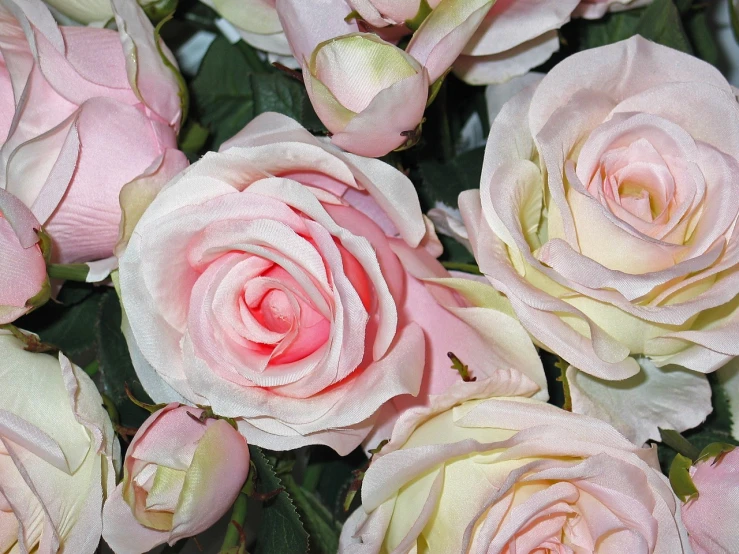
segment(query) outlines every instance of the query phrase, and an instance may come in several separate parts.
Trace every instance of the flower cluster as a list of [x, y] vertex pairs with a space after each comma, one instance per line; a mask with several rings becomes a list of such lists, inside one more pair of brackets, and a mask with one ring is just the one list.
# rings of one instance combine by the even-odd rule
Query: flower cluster
[[[254, 541], [258, 552], [338, 552], [347, 554], [556, 553], [724, 554], [739, 551], [739, 456], [729, 420], [739, 393], [739, 100], [726, 78], [705, 60], [639, 36], [572, 53], [568, 44], [556, 66], [542, 66], [565, 42], [558, 31], [575, 17], [574, 29], [605, 16], [602, 26], [643, 18], [663, 9], [678, 22], [681, 10], [669, 0], [204, 0], [177, 19], [176, 2], [139, 0], [0, 0], [0, 468], [0, 554], [94, 554], [103, 541], [117, 554], [141, 554], [224, 526], [223, 554], [244, 554]], [[442, 202], [430, 205], [426, 194], [438, 180], [457, 196], [476, 148], [450, 161], [421, 128], [440, 96], [492, 83], [482, 95], [488, 109], [459, 125], [443, 114], [442, 134], [490, 126], [476, 188], [460, 192], [456, 210]], [[231, 41], [231, 54], [253, 70], [247, 77], [226, 74], [212, 113], [203, 101], [203, 79], [183, 77], [161, 27], [174, 16], [179, 29], [207, 22], [183, 48], [220, 28]], [[703, 451], [679, 434], [702, 425], [713, 409], [717, 427], [690, 436]], [[220, 117], [228, 120], [228, 141], [211, 142]], [[345, 515], [333, 511], [328, 491], [341, 489]], [[243, 98], [244, 113], [227, 114], [230, 97]], [[190, 92], [195, 116], [186, 123]]]

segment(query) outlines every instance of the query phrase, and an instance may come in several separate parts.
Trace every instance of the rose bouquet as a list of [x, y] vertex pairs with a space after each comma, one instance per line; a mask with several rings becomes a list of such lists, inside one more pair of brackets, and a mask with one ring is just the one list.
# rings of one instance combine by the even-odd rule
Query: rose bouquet
[[737, 43], [715, 21], [739, 21], [733, 2], [716, 6], [682, 0], [0, 0], [0, 554], [186, 553], [233, 554], [535, 554], [739, 554], [739, 428], [733, 423], [739, 402], [739, 105], [725, 60]]

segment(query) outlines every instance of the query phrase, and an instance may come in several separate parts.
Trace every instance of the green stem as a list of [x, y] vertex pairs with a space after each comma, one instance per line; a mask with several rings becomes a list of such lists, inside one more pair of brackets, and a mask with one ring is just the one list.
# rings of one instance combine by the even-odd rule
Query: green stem
[[87, 264], [49, 264], [47, 267], [47, 272], [50, 278], [61, 279], [75, 281], [85, 282], [89, 271], [89, 268]]
[[243, 528], [244, 526], [247, 513], [247, 505], [248, 499], [245, 494], [240, 493], [234, 503], [230, 521], [224, 537], [221, 549], [222, 552], [239, 546], [241, 539], [241, 534], [239, 528], [232, 523], [235, 522]]
[[477, 275], [483, 275], [478, 266], [471, 264], [455, 262], [442, 262], [442, 265], [447, 269], [460, 271]]
[[303, 480], [302, 487], [306, 490], [313, 492], [317, 489], [324, 466], [325, 465], [321, 463], [317, 463], [312, 465], [308, 465], [305, 471]]
[[700, 455], [699, 449], [692, 444], [679, 433], [677, 431], [671, 430], [660, 429], [660, 433], [662, 442], [677, 452], [693, 461], [697, 460]]

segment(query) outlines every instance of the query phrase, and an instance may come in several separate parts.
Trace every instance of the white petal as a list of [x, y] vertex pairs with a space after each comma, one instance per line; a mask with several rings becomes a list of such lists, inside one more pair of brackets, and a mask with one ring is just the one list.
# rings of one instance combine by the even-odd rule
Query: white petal
[[639, 446], [650, 439], [660, 440], [659, 428], [672, 429], [681, 432], [699, 425], [711, 411], [711, 390], [707, 379], [704, 375], [675, 366], [657, 368], [652, 361], [641, 357], [638, 362], [642, 370], [639, 374], [622, 381], [605, 381], [591, 376], [570, 365], [566, 372], [571, 394], [573, 411], [605, 420]]

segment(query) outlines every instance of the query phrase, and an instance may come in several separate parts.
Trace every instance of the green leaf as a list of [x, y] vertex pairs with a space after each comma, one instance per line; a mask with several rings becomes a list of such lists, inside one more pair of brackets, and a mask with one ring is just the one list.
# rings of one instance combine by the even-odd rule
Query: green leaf
[[739, 11], [735, 2], [735, 0], [729, 0], [728, 5], [729, 3], [730, 17], [731, 21], [732, 29], [734, 33], [735, 39], [739, 41]]
[[284, 484], [294, 500], [305, 522], [305, 526], [310, 535], [311, 553], [324, 554], [335, 554], [338, 549], [338, 543], [341, 530], [341, 523], [336, 520], [329, 511], [314, 494], [300, 487], [291, 475], [286, 475], [283, 479]]
[[[695, 429], [685, 431], [682, 435], [697, 449], [697, 458], [702, 450], [713, 443], [722, 443], [734, 445], [739, 444], [731, 434], [732, 420], [730, 406], [723, 387], [718, 381], [714, 374], [709, 376], [712, 392], [712, 399], [713, 411], [702, 425]], [[675, 450], [668, 445], [661, 444], [658, 451], [661, 466], [666, 471], [670, 466]]]
[[315, 491], [315, 495], [330, 512], [334, 520], [344, 522], [350, 513], [344, 510], [343, 505], [346, 494], [355, 479], [354, 471], [367, 466], [367, 457], [361, 447], [356, 449], [347, 456], [340, 456], [327, 447], [321, 446], [311, 446], [309, 468], [314, 465], [322, 467]]
[[192, 161], [196, 161], [201, 151], [204, 147], [208, 138], [209, 134], [208, 130], [197, 122], [189, 121], [181, 132], [179, 138], [179, 147]]
[[624, 40], [634, 35], [637, 24], [641, 16], [641, 12], [636, 10], [631, 10], [607, 15], [601, 19], [595, 21], [577, 20], [575, 24], [580, 32], [579, 34], [580, 48], [583, 50], [602, 46]]
[[201, 64], [198, 74], [192, 82], [191, 90], [200, 121], [213, 134], [210, 149], [217, 150], [223, 142], [232, 137], [257, 115], [269, 111], [281, 113], [291, 117], [310, 129], [321, 130], [322, 126], [313, 110], [304, 87], [299, 81], [262, 62], [252, 48], [242, 41], [234, 45], [222, 37], [218, 37], [212, 43]]
[[698, 491], [693, 482], [689, 472], [693, 462], [688, 458], [680, 454], [677, 454], [671, 465], [669, 472], [669, 480], [674, 492], [681, 501], [685, 502], [698, 496]]
[[716, 35], [709, 18], [707, 10], [694, 12], [689, 14], [685, 20], [685, 28], [691, 43], [697, 56], [709, 63], [716, 65], [720, 62], [721, 56], [720, 48], [716, 40]]
[[422, 161], [419, 166], [420, 174], [420, 180], [419, 195], [424, 211], [433, 208], [437, 201], [456, 208], [459, 194], [463, 191], [471, 189], [478, 188], [484, 155], [484, 147], [480, 147], [461, 154], [445, 164], [434, 160]]
[[49, 302], [42, 307], [16, 322], [16, 326], [37, 333], [42, 341], [56, 346], [78, 365], [86, 366], [94, 358], [95, 340], [95, 324], [99, 307], [106, 290], [105, 288], [93, 286], [85, 283], [68, 282], [63, 285], [56, 302]]
[[[292, 500], [287, 492], [283, 491], [263, 503], [263, 517], [259, 526], [255, 529], [257, 536], [257, 543], [253, 554], [302, 554], [308, 552], [308, 543], [309, 537], [304, 528]], [[250, 446], [251, 459], [257, 469], [258, 480], [256, 489], [258, 493], [268, 494], [282, 487], [282, 483], [275, 473], [273, 466], [258, 447]]]
[[632, 10], [611, 14], [597, 21], [577, 21], [576, 25], [580, 32], [580, 49], [587, 49], [601, 46], [624, 40], [638, 34], [650, 40], [692, 54], [692, 47], [684, 29], [680, 16], [680, 11], [672, 0], [656, 0], [643, 10]]
[[[106, 292], [100, 304], [96, 320], [96, 338], [99, 366], [96, 378], [99, 390], [112, 400], [118, 409], [121, 424], [130, 427], [137, 427], [149, 416], [149, 412], [137, 406], [129, 400], [126, 391], [127, 384], [134, 395], [140, 402], [151, 403], [153, 402], [143, 389], [134, 369], [125, 339], [120, 329], [122, 313], [118, 297], [114, 289], [110, 288]], [[91, 320], [87, 325], [94, 326]]]
[[646, 38], [687, 53], [692, 53], [692, 48], [683, 27], [679, 10], [672, 0], [654, 0], [644, 11], [635, 29], [636, 34], [639, 34]]

